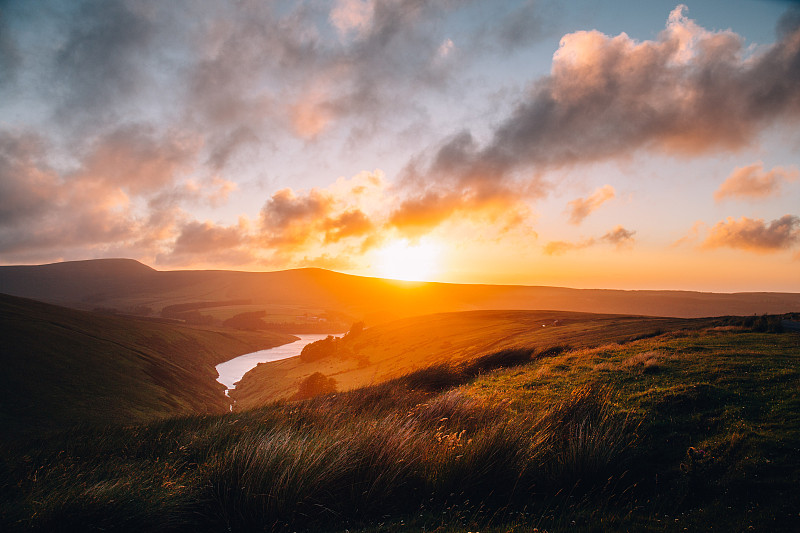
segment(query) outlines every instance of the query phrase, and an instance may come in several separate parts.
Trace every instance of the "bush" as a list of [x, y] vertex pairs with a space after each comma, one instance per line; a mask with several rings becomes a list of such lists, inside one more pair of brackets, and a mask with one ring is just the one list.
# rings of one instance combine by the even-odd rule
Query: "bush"
[[305, 399], [320, 395], [328, 394], [336, 392], [336, 380], [328, 377], [319, 372], [315, 372], [300, 382], [298, 386], [298, 391], [293, 399]]

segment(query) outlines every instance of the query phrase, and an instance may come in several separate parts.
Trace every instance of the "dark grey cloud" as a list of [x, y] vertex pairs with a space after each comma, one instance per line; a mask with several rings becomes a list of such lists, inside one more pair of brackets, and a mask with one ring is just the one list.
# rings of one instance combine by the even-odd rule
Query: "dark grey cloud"
[[67, 23], [70, 28], [66, 40], [53, 58], [52, 84], [59, 99], [56, 116], [63, 121], [72, 119], [97, 121], [112, 119], [118, 111], [117, 107], [129, 101], [145, 86], [151, 82], [151, 68], [157, 48], [157, 32], [156, 13], [151, 3], [133, 3], [97, 0], [85, 0], [77, 6]]
[[779, 39], [782, 40], [790, 36], [800, 28], [800, 6], [797, 1], [792, 3], [794, 3], [780, 18], [776, 26], [776, 34]]
[[5, 85], [9, 85], [15, 80], [18, 69], [21, 66], [22, 58], [12, 33], [8, 20], [8, 16], [6, 12], [6, 6], [0, 3], [0, 86]]

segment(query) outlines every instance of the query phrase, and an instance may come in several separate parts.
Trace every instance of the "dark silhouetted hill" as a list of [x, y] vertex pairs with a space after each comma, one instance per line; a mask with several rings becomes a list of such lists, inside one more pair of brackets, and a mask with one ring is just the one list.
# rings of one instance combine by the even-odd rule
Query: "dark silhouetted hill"
[[289, 342], [293, 337], [284, 334], [214, 331], [123, 317], [116, 317], [64, 308], [31, 300], [0, 294], [0, 358], [3, 368], [0, 378], [0, 428], [9, 433], [61, 428], [83, 423], [141, 422], [167, 416], [226, 412], [229, 408], [223, 386], [216, 382], [216, 364], [241, 354]]

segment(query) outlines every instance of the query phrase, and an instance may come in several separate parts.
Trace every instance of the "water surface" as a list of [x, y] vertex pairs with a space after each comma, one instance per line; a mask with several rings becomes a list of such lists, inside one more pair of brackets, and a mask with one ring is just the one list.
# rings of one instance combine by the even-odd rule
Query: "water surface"
[[235, 388], [235, 384], [242, 378], [245, 373], [260, 363], [280, 360], [299, 355], [304, 347], [312, 342], [326, 338], [328, 334], [296, 334], [300, 339], [291, 343], [243, 355], [220, 364], [215, 367], [219, 375], [218, 381], [230, 389]]

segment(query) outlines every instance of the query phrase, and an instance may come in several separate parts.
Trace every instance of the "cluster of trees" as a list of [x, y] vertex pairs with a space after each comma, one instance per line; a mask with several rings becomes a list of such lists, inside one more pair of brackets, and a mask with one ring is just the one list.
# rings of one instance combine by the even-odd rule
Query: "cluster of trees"
[[[755, 332], [776, 333], [782, 333], [784, 330], [782, 322], [785, 318], [781, 315], [762, 315], [760, 316], [749, 316], [743, 317], [741, 316], [729, 317], [725, 320], [725, 324], [742, 327]], [[787, 315], [786, 319], [791, 319], [791, 315]]]
[[326, 357], [349, 358], [359, 358], [359, 355], [355, 349], [353, 341], [362, 334], [364, 327], [364, 322], [358, 322], [352, 325], [350, 329], [343, 337], [339, 338], [329, 335], [325, 339], [306, 345], [303, 349], [300, 355], [301, 361], [308, 363], [316, 361]]

